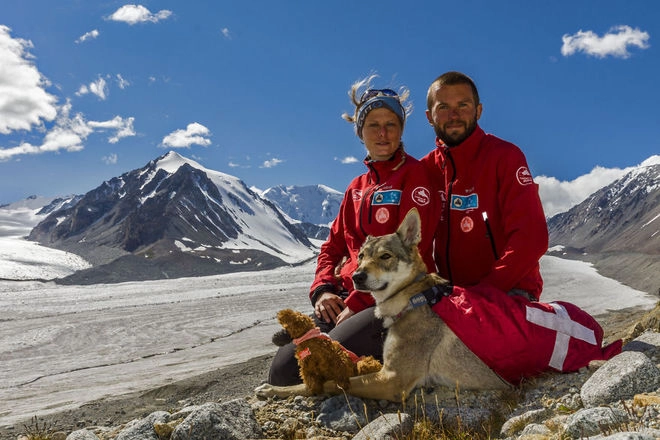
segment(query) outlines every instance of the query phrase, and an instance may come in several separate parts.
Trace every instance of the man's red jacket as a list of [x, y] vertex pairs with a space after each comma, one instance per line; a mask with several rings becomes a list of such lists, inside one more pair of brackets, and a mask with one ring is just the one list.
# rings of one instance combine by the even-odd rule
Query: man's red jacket
[[539, 259], [547, 251], [548, 235], [546, 220], [538, 193], [538, 185], [534, 182], [523, 153], [517, 146], [484, 132], [478, 125], [474, 132], [460, 145], [449, 148], [437, 140], [437, 148], [420, 160], [426, 165], [440, 195], [441, 217], [435, 237], [435, 259], [439, 274], [455, 285], [468, 286], [483, 283], [495, 287], [504, 292], [519, 288], [538, 300], [543, 284], [539, 269]]
[[525, 291], [531, 299], [539, 299], [543, 285], [540, 273], [539, 260], [548, 247], [548, 230], [538, 191], [523, 154], [518, 147], [483, 131], [479, 126], [461, 145], [450, 148], [437, 141], [437, 148], [422, 159], [432, 175], [441, 199], [441, 218], [435, 237], [435, 258], [439, 273], [453, 283], [452, 293], [433, 306], [435, 312], [473, 352], [506, 381], [516, 384], [523, 378], [534, 376], [549, 369], [565, 372], [576, 371], [596, 359], [608, 359], [621, 352], [621, 340], [603, 347], [603, 330], [595, 319], [575, 305], [563, 302], [549, 303], [531, 301], [519, 291]]
[[550, 370], [562, 372], [574, 372], [586, 366], [593, 360], [607, 360], [622, 352], [622, 340], [603, 345], [603, 330], [597, 321], [585, 311], [573, 304], [564, 302], [543, 303], [529, 300], [520, 296], [510, 296], [484, 284], [466, 288], [455, 286], [449, 296], [443, 298], [432, 308], [465, 345], [497, 374], [509, 383], [517, 384], [522, 380]]
[[[336, 293], [344, 290], [349, 293], [345, 303], [355, 313], [375, 304], [371, 293], [354, 290], [352, 275], [357, 267], [357, 253], [368, 235], [379, 236], [395, 232], [409, 210], [415, 206], [420, 215], [422, 227], [422, 239], [418, 246], [429, 272], [436, 272], [433, 256], [433, 236], [438, 214], [438, 202], [431, 190], [431, 182], [426, 169], [418, 160], [408, 155], [400, 148], [389, 161], [365, 161], [368, 171], [354, 179], [347, 188], [337, 217], [333, 222], [328, 240], [322, 246], [318, 257], [315, 279], [310, 290], [310, 300], [315, 301], [314, 293], [316, 289], [332, 291]], [[342, 261], [345, 256], [347, 259], [340, 268], [339, 278], [335, 272], [336, 268]]]

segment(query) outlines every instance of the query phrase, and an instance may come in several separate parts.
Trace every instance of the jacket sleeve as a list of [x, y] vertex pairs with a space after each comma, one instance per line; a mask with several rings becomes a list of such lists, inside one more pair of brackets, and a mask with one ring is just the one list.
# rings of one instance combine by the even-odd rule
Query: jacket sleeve
[[318, 256], [315, 277], [309, 292], [310, 299], [313, 305], [315, 304], [317, 295], [324, 291], [330, 291], [337, 294], [343, 287], [340, 280], [335, 273], [337, 266], [341, 263], [343, 258], [349, 255], [345, 239], [344, 228], [345, 223], [344, 219], [346, 215], [352, 215], [347, 212], [347, 207], [346, 202], [350, 189], [345, 194], [340, 206], [339, 212], [332, 224], [328, 239], [322, 245]]
[[538, 191], [538, 186], [533, 180], [523, 153], [517, 147], [510, 150], [508, 154], [499, 158], [497, 165], [497, 176], [500, 187], [497, 201], [500, 211], [500, 223], [499, 228], [502, 232], [501, 236], [497, 237], [498, 259], [494, 261], [491, 272], [481, 281], [507, 292], [515, 287], [522, 288], [532, 293], [540, 293], [542, 286], [524, 285], [524, 283], [533, 284], [542, 284], [541, 276], [532, 276], [535, 270], [538, 274], [539, 260], [548, 249], [548, 232], [546, 220]]

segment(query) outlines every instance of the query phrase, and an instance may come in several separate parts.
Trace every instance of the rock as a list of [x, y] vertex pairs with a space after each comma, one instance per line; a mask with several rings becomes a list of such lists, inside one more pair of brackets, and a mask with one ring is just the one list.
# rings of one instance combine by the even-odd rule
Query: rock
[[73, 432], [66, 437], [66, 440], [99, 440], [98, 436], [92, 432], [86, 429], [82, 429]]
[[380, 416], [368, 424], [357, 433], [352, 440], [365, 440], [374, 439], [391, 440], [405, 438], [412, 432], [414, 423], [411, 416], [406, 413], [395, 414], [391, 413]]
[[128, 428], [121, 431], [115, 440], [160, 440], [153, 427], [155, 423], [166, 423], [169, 419], [170, 413], [163, 411], [157, 411], [152, 413], [147, 417], [132, 424]]
[[651, 359], [657, 359], [660, 354], [660, 333], [650, 331], [646, 331], [629, 343], [624, 346], [623, 351], [635, 351], [643, 353]]
[[593, 440], [657, 440], [659, 433], [657, 432], [654, 434], [650, 432], [649, 433], [635, 432], [621, 432], [606, 436], [599, 436], [593, 437]]
[[364, 413], [364, 402], [360, 399], [353, 396], [345, 395], [331, 397], [325, 400], [321, 405], [320, 412], [316, 420], [331, 429], [336, 431], [355, 432], [359, 431], [361, 427], [367, 425], [367, 419]]
[[501, 433], [504, 435], [509, 436], [513, 435], [520, 431], [520, 429], [525, 427], [530, 424], [536, 424], [548, 418], [551, 413], [550, 409], [546, 408], [541, 408], [543, 409], [532, 410], [511, 418], [504, 423], [501, 429]]
[[222, 440], [249, 439], [260, 438], [263, 434], [250, 406], [244, 399], [236, 399], [225, 403], [209, 403], [202, 405], [182, 421], [172, 432], [171, 440], [202, 440], [207, 439]]
[[607, 430], [617, 429], [625, 425], [629, 420], [628, 414], [624, 411], [616, 408], [604, 407], [599, 407], [595, 408], [589, 408], [581, 410], [569, 416], [566, 422], [566, 429], [565, 433], [574, 439], [579, 439], [600, 434]]
[[607, 362], [590, 377], [581, 388], [580, 395], [584, 405], [588, 407], [593, 407], [632, 398], [635, 394], [655, 391], [660, 385], [660, 369], [643, 353], [632, 351], [624, 351]]

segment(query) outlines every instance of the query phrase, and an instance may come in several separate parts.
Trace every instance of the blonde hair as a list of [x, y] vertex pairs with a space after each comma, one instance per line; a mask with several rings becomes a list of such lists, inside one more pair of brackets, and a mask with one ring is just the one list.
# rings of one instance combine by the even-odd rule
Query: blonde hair
[[[351, 87], [348, 92], [349, 97], [351, 102], [355, 107], [352, 115], [346, 112], [341, 115], [343, 119], [355, 125], [355, 130], [358, 135], [357, 118], [359, 111], [364, 102], [360, 102], [360, 98], [365, 91], [373, 88], [372, 85], [373, 80], [379, 76], [376, 74], [372, 74], [364, 78], [355, 82]], [[402, 85], [398, 90], [394, 89], [398, 94], [398, 99], [405, 113], [405, 119], [407, 119], [412, 112], [413, 107], [412, 102], [405, 102], [409, 99], [410, 92], [408, 88]]]

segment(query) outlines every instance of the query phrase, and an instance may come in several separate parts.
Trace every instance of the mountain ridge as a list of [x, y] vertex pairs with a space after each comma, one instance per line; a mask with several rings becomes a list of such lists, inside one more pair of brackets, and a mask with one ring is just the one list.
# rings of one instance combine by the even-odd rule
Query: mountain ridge
[[30, 232], [29, 239], [49, 246], [79, 254], [96, 266], [61, 282], [116, 282], [120, 272], [128, 280], [154, 279], [220, 273], [237, 270], [258, 270], [306, 261], [314, 257], [316, 249], [299, 228], [292, 225], [272, 203], [258, 196], [236, 177], [208, 169], [174, 152], [169, 152], [139, 169], [130, 171], [104, 182], [81, 197], [76, 204], [51, 213]]
[[550, 239], [551, 253], [563, 257], [575, 258], [592, 262], [601, 273], [633, 287], [651, 293], [660, 294], [660, 164], [649, 164], [634, 169], [615, 181], [597, 191], [585, 200], [567, 211], [556, 215], [548, 220]]

